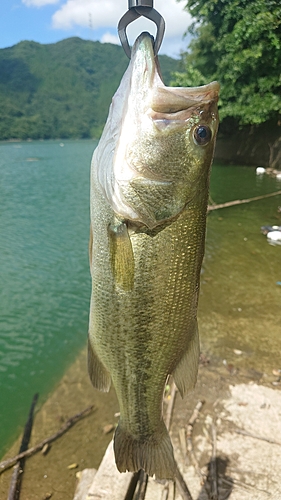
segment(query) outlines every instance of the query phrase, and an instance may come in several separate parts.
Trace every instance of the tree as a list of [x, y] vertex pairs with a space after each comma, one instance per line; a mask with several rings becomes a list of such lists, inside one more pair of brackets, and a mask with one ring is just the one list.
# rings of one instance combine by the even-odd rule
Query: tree
[[193, 33], [194, 37], [189, 47], [189, 51], [183, 55], [184, 73], [176, 74], [175, 84], [183, 80], [185, 74], [186, 81], [194, 83], [191, 77], [197, 71], [198, 81], [197, 85], [215, 79], [221, 83], [220, 118], [233, 117], [242, 125], [249, 124], [260, 124], [271, 119], [280, 123], [281, 110], [281, 0], [187, 0], [186, 8], [194, 18], [194, 22], [189, 31]]

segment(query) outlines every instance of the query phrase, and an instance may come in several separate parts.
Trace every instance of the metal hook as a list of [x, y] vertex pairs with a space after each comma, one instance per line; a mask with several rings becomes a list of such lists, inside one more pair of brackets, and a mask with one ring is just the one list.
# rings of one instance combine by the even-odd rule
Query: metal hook
[[131, 48], [130, 48], [126, 32], [126, 29], [129, 24], [138, 18], [142, 16], [152, 21], [156, 24], [157, 28], [157, 32], [156, 37], [154, 43], [154, 54], [157, 55], [161, 45], [163, 38], [165, 30], [165, 22], [161, 15], [153, 7], [153, 0], [128, 0], [129, 10], [125, 14], [120, 20], [118, 26], [118, 32], [121, 43], [125, 52], [129, 59], [131, 58]]

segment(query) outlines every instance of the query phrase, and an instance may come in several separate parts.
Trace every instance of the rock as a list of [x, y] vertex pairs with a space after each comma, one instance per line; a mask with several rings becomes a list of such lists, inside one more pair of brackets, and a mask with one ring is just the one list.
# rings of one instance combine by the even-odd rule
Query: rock
[[112, 432], [113, 432], [113, 431], [115, 428], [116, 427], [112, 424], [107, 424], [109, 425], [105, 425], [103, 428], [103, 432], [104, 434], [108, 434]]
[[84, 469], [84, 470], [77, 472], [76, 475], [78, 482], [75, 492], [74, 499], [72, 500], [85, 500], [86, 497], [90, 487], [94, 479], [96, 473], [96, 469]]

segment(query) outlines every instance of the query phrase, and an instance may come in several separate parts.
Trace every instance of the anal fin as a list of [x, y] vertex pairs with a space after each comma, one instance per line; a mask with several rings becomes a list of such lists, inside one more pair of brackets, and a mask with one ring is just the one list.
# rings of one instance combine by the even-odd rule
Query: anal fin
[[91, 344], [90, 338], [88, 340], [88, 370], [91, 381], [94, 387], [99, 390], [103, 392], [108, 392], [110, 388], [111, 383], [111, 379], [110, 375], [104, 366], [99, 359], [94, 350]]
[[174, 371], [172, 375], [173, 375], [175, 383], [182, 397], [188, 392], [194, 388], [197, 380], [198, 367], [199, 361], [200, 350], [198, 328], [197, 322], [196, 320], [193, 333], [187, 349]]

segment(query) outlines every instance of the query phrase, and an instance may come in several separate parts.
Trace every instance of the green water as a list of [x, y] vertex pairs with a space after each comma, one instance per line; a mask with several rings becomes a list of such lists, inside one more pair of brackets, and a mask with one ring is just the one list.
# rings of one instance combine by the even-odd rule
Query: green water
[[[269, 246], [266, 237], [259, 232], [262, 225], [281, 225], [281, 215], [278, 211], [278, 206], [281, 206], [281, 195], [251, 203], [213, 211], [208, 216], [206, 252], [203, 266], [199, 313], [200, 332], [203, 344], [215, 354], [229, 362], [234, 362], [236, 367], [253, 368], [258, 371], [272, 374], [272, 369], [281, 369], [281, 288], [276, 282], [281, 282], [281, 246]], [[211, 183], [211, 196], [216, 203], [239, 199], [245, 199], [280, 190], [281, 182], [268, 176], [256, 176], [254, 168], [214, 166]], [[234, 348], [244, 352], [239, 357], [233, 353]]]
[[95, 144], [91, 141], [66, 141], [63, 148], [55, 142], [7, 143], [0, 145], [0, 334], [0, 455], [24, 424], [33, 394], [38, 391], [41, 401], [85, 343], [87, 330], [90, 288], [90, 279], [88, 265], [89, 205], [89, 173], [91, 157]]
[[[23, 427], [33, 393], [38, 392], [42, 401], [86, 342], [90, 291], [90, 280], [88, 264], [89, 198], [89, 176], [90, 162], [95, 143], [91, 141], [66, 141], [63, 148], [57, 140], [52, 142], [0, 143], [0, 453], [0, 457]], [[280, 323], [281, 287], [275, 284], [281, 280], [281, 247], [271, 247], [260, 233], [260, 225], [281, 223], [277, 208], [281, 203], [281, 196], [274, 198], [212, 212], [208, 217], [207, 244], [202, 276], [199, 321], [203, 348], [209, 349], [220, 358], [268, 371], [272, 368], [280, 368]], [[268, 177], [257, 178], [253, 168], [213, 166], [211, 196], [217, 203], [239, 198], [245, 198], [281, 189], [280, 183]], [[233, 348], [244, 352], [239, 358], [233, 354]]]

